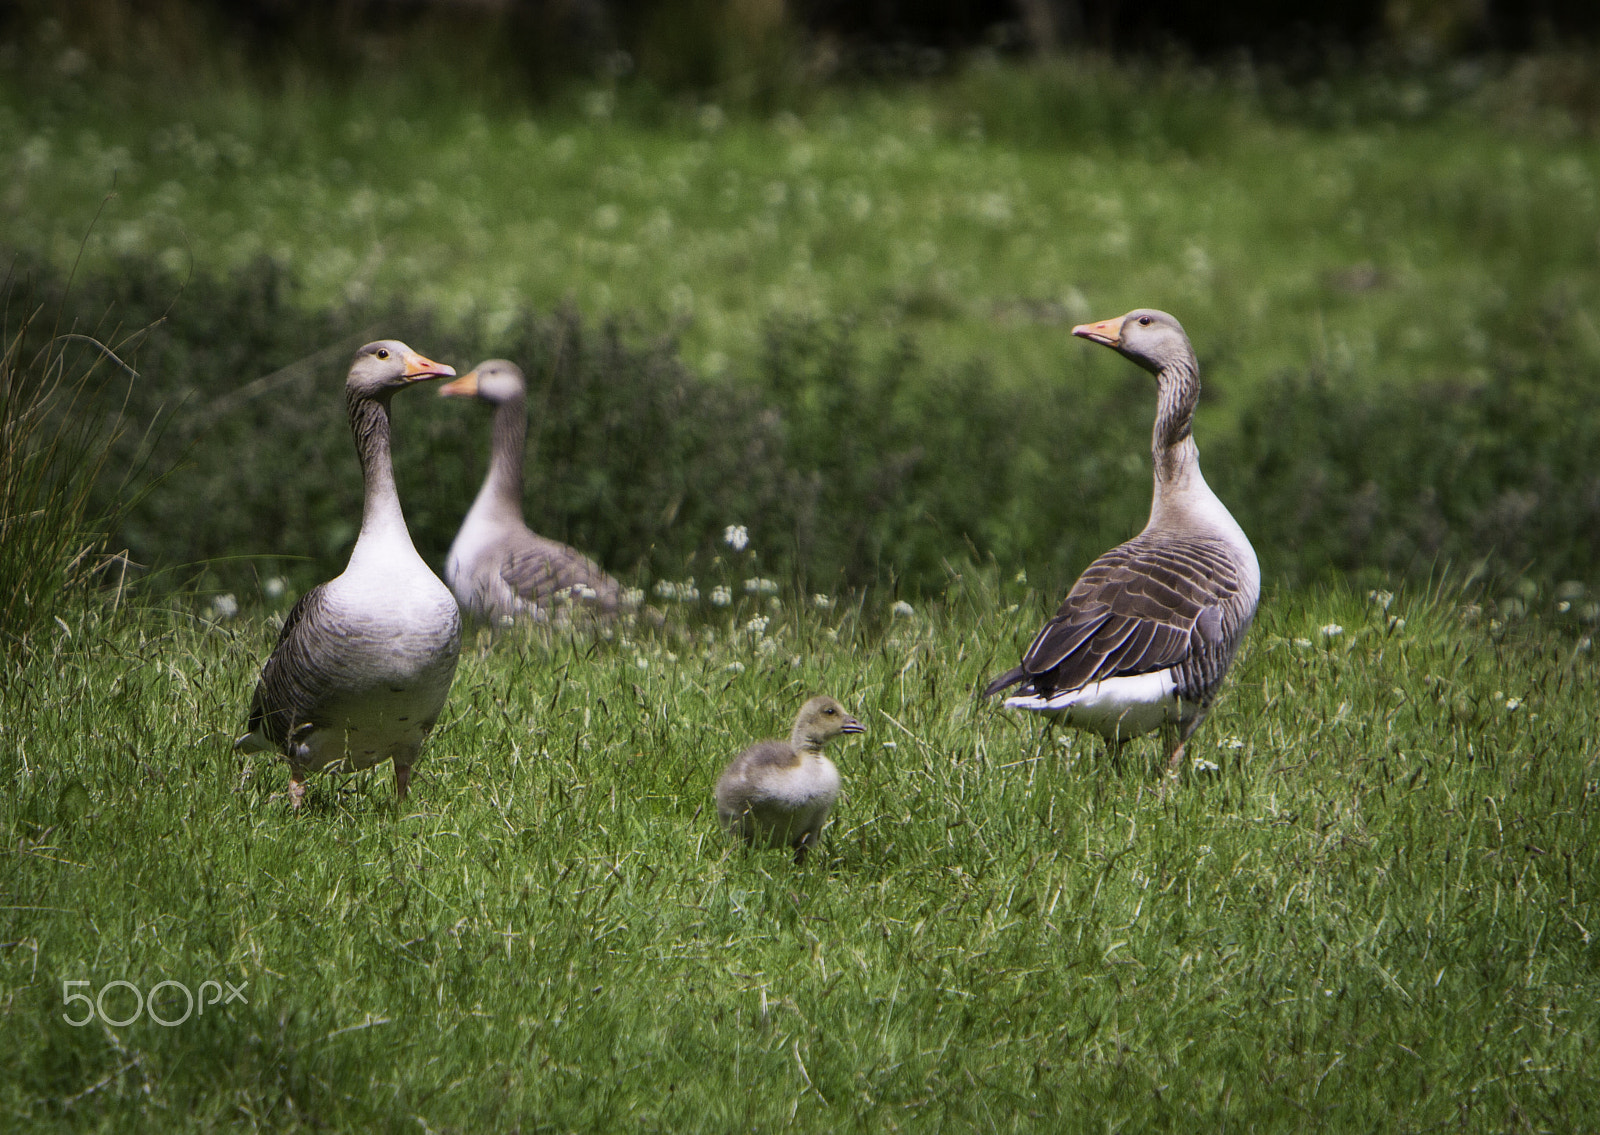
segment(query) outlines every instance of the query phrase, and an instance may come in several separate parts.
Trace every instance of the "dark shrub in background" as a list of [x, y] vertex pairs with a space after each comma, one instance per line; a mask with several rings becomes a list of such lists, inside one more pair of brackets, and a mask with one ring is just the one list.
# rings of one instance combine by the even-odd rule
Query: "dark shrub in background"
[[[921, 357], [910, 341], [870, 358], [846, 324], [772, 323], [755, 373], [707, 380], [683, 365], [671, 341], [585, 323], [576, 313], [526, 314], [490, 343], [401, 307], [312, 314], [297, 307], [285, 277], [266, 262], [230, 280], [194, 280], [182, 292], [161, 270], [131, 262], [110, 277], [79, 282], [64, 302], [77, 327], [122, 344], [140, 372], [126, 412], [131, 422], [100, 489], [107, 494], [146, 459], [165, 479], [122, 511], [116, 539], [141, 563], [162, 568], [209, 562], [217, 583], [240, 587], [255, 573], [287, 571], [299, 587], [339, 571], [357, 530], [362, 489], [342, 406], [342, 376], [356, 346], [389, 335], [462, 369], [492, 355], [518, 360], [530, 377], [527, 519], [537, 530], [578, 545], [637, 582], [704, 571], [728, 524], [747, 524], [763, 571], [825, 590], [891, 580], [912, 591], [939, 590], [951, 567], [973, 556], [1032, 571], [1036, 581], [1057, 588], [1099, 551], [1139, 529], [1149, 508], [1148, 435], [1153, 399], [1149, 378], [1130, 368], [1124, 380], [1078, 389], [1066, 375], [1043, 375], [1032, 390], [998, 391], [981, 365], [946, 366]], [[1574, 356], [1553, 352], [1521, 361], [1481, 384], [1357, 394], [1318, 375], [1292, 375], [1237, 412], [1238, 430], [1202, 438], [1206, 475], [1251, 535], [1269, 578], [1292, 583], [1350, 571], [1425, 574], [1451, 562], [1459, 572], [1486, 556], [1496, 571], [1600, 582], [1600, 387], [1590, 375], [1557, 373]], [[436, 399], [426, 387], [395, 399], [397, 475], [414, 538], [424, 556], [439, 565], [485, 470], [488, 407]], [[60, 283], [33, 272], [39, 293], [61, 295]]]

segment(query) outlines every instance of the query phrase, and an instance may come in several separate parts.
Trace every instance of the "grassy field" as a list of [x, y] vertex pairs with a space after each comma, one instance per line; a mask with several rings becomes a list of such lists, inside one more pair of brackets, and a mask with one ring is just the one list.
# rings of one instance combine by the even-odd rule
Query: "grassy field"
[[1592, 369], [1600, 350], [1592, 312], [1600, 291], [1600, 156], [1552, 107], [1507, 118], [1501, 89], [1473, 70], [1399, 82], [1371, 74], [1341, 95], [1274, 101], [1249, 73], [1117, 71], [1080, 59], [1028, 69], [975, 67], [957, 79], [864, 91], [821, 91], [771, 118], [600, 85], [539, 107], [473, 96], [478, 84], [447, 89], [366, 81], [347, 89], [215, 79], [191, 89], [87, 75], [0, 87], [0, 165], [8, 242], [93, 271], [126, 254], [158, 259], [174, 273], [241, 271], [262, 255], [285, 264], [311, 307], [403, 295], [494, 341], [527, 305], [543, 311], [569, 298], [589, 317], [620, 314], [649, 332], [680, 334], [689, 363], [704, 373], [748, 372], [770, 317], [848, 318], [885, 341], [909, 333], [934, 357], [983, 360], [1005, 385], [1105, 382], [1117, 361], [1068, 344], [1071, 323], [1153, 305], [1177, 312], [1197, 342], [1223, 406], [1280, 372], [1318, 369], [1359, 390], [1424, 382], [1481, 383], [1505, 360], [1554, 356]]
[[[117, 418], [70, 384], [81, 368], [120, 398], [125, 378], [88, 342], [56, 338], [49, 286], [4, 297], [5, 485], [0, 570], [27, 583], [0, 611], [0, 1127], [49, 1129], [764, 1130], [1585, 1130], [1600, 1125], [1600, 871], [1591, 852], [1600, 758], [1593, 565], [1595, 382], [1600, 360], [1600, 160], [1577, 119], [1514, 105], [1506, 77], [1468, 70], [1285, 93], [1247, 73], [1120, 71], [1081, 59], [866, 90], [816, 89], [773, 116], [600, 84], [536, 107], [442, 88], [185, 78], [183, 89], [59, 66], [40, 84], [0, 71], [0, 245], [78, 275], [77, 331], [153, 324], [108, 468], [115, 477], [177, 467], [138, 500], [80, 492]], [[306, 812], [289, 814], [282, 766], [232, 753], [253, 680], [295, 591], [344, 557], [359, 487], [334, 392], [348, 333], [397, 312], [461, 365], [509, 343], [541, 392], [529, 514], [648, 587], [693, 573], [700, 597], [606, 636], [476, 638], [404, 808], [388, 774], [316, 780]], [[1070, 323], [1147, 304], [1175, 310], [1196, 340], [1209, 385], [1198, 428], [1209, 472], [1271, 567], [1264, 610], [1178, 785], [1163, 792], [1153, 740], [1112, 765], [1094, 742], [1009, 715], [973, 692], [1014, 661], [1074, 568], [1139, 522], [1148, 494], [1149, 383], [1119, 358], [1069, 341]], [[822, 850], [803, 866], [729, 846], [712, 819], [711, 787], [725, 760], [824, 690], [846, 702], [870, 732], [834, 750], [846, 791]], [[413, 399], [399, 411], [399, 477], [419, 547], [437, 560], [481, 471], [483, 419]], [[199, 564], [84, 599], [103, 510], [123, 509], [119, 541], [245, 559], [206, 569], [243, 599], [171, 589]], [[1381, 583], [1454, 554], [1453, 580], [1492, 552], [1497, 566], [1471, 586]], [[783, 591], [809, 563], [815, 579], [878, 584], [829, 597]], [[761, 560], [716, 546], [723, 523], [749, 523]], [[220, 999], [172, 1027], [187, 1002], [210, 982]], [[1337, 567], [1394, 589], [1323, 585]], [[778, 597], [742, 585], [755, 572], [781, 577]], [[836, 542], [806, 559], [811, 528]]]
[[[1153, 741], [1132, 747], [1120, 770], [1080, 736], [1046, 732], [974, 698], [974, 687], [1014, 659], [1050, 598], [986, 572], [955, 579], [943, 605], [896, 616], [873, 608], [742, 597], [715, 622], [623, 629], [610, 638], [472, 642], [409, 802], [397, 810], [389, 774], [317, 782], [304, 815], [285, 806], [286, 772], [230, 753], [256, 667], [274, 637], [266, 612], [216, 623], [172, 612], [64, 615], [29, 660], [7, 664], [0, 796], [0, 1116], [34, 1130], [1577, 1130], [1594, 1126], [1600, 1070], [1594, 934], [1600, 919], [1592, 838], [1600, 738], [1590, 640], [1540, 622], [1494, 616], [1446, 592], [1272, 594], [1181, 784], [1165, 795]], [[722, 763], [752, 737], [780, 733], [810, 691], [833, 691], [870, 727], [858, 743], [836, 746], [846, 792], [821, 853], [797, 869], [781, 854], [733, 850], [714, 827], [709, 792]], [[240, 985], [246, 998], [173, 1025], [71, 1025], [110, 982]], [[133, 992], [114, 985], [99, 1001], [112, 1020], [136, 1009]], [[183, 1015], [176, 987], [158, 994], [164, 1019]]]

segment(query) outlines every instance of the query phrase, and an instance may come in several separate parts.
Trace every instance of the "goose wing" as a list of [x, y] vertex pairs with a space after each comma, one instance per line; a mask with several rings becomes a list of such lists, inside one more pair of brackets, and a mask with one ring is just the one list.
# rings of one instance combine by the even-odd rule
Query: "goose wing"
[[995, 679], [985, 692], [990, 694], [1024, 681], [1041, 695], [1074, 690], [1112, 677], [1137, 675], [1179, 666], [1198, 651], [1226, 646], [1231, 602], [1241, 591], [1244, 583], [1230, 547], [1219, 539], [1149, 540], [1136, 538], [1101, 556], [1078, 579], [1054, 617], [1046, 623], [1024, 655], [1021, 666]]
[[499, 577], [506, 587], [524, 602], [546, 609], [561, 595], [568, 595], [572, 601], [610, 614], [617, 610], [620, 592], [620, 586], [592, 560], [567, 545], [524, 531], [519, 538], [509, 541], [499, 568]]

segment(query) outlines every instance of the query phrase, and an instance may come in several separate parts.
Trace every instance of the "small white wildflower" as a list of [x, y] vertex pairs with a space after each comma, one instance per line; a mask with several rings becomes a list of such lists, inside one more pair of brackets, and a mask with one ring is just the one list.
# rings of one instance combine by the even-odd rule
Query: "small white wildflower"
[[772, 595], [777, 593], [779, 589], [778, 584], [774, 581], [762, 578], [751, 578], [744, 581], [743, 586], [745, 592], [751, 594]]
[[1239, 750], [1245, 747], [1245, 742], [1241, 739], [1235, 736], [1230, 736], [1223, 741], [1223, 747], [1232, 750]]
[[225, 593], [215, 597], [212, 601], [210, 610], [213, 618], [220, 620], [233, 618], [238, 614], [239, 606], [234, 593]]
[[644, 592], [642, 588], [629, 587], [622, 590], [621, 597], [621, 601], [624, 606], [632, 607], [636, 607], [641, 604], [644, 598]]
[[1200, 757], [1196, 757], [1193, 761], [1193, 766], [1196, 772], [1208, 772], [1218, 770], [1218, 765], [1210, 760]]
[[598, 592], [592, 587], [586, 584], [579, 584], [573, 590], [578, 598], [588, 601], [594, 600], [598, 598]]
[[1406, 625], [1406, 619], [1402, 617], [1391, 617], [1390, 622], [1390, 630], [1397, 632], [1404, 629]]
[[743, 663], [739, 661], [732, 661], [724, 668], [728, 672], [736, 674], [742, 673], [746, 670]]
[[717, 585], [713, 589], [710, 597], [712, 604], [718, 607], [725, 607], [731, 604], [732, 598], [731, 589], [725, 585]]
[[757, 651], [759, 655], [766, 656], [772, 654], [778, 649], [779, 643], [777, 639], [771, 638], [762, 638], [757, 644]]
[[812, 596], [812, 604], [815, 608], [825, 610], [831, 609], [834, 605], [834, 599], [826, 594], [817, 593]]
[[1522, 705], [1522, 699], [1514, 697], [1510, 697], [1505, 702], [1505, 708], [1509, 711], [1516, 711]]
[[673, 582], [666, 580], [659, 580], [655, 584], [652, 590], [657, 597], [664, 599], [672, 599], [676, 597], [676, 586]]
[[286, 580], [280, 576], [275, 576], [267, 579], [264, 584], [264, 592], [269, 599], [279, 599], [286, 593], [288, 585]]
[[1320, 628], [1320, 633], [1325, 637], [1331, 638], [1339, 636], [1344, 633], [1344, 629], [1341, 625], [1334, 623], [1330, 623]]
[[1565, 600], [1557, 602], [1556, 609], [1559, 613], [1566, 613], [1570, 611], [1572, 602]]
[[769, 624], [769, 617], [758, 615], [750, 619], [743, 627], [744, 632], [760, 637], [764, 635]]
[[915, 612], [913, 608], [908, 602], [901, 600], [896, 600], [891, 607], [891, 614], [896, 617], [913, 617]]
[[745, 549], [749, 543], [749, 536], [747, 527], [743, 525], [730, 525], [725, 528], [723, 537], [725, 542], [737, 552]]
[[642, 656], [635, 656], [635, 664], [638, 669], [643, 670], [648, 670], [650, 664], [648, 660]]
[[1303, 649], [1308, 648], [1313, 644], [1309, 638], [1299, 637], [1292, 640], [1295, 646]]
[[1027, 584], [1027, 574], [1025, 569], [1017, 572], [1014, 578], [1014, 582], [1021, 584]]
[[1392, 592], [1385, 590], [1374, 590], [1369, 592], [1368, 600], [1387, 612], [1391, 604], [1394, 597]]

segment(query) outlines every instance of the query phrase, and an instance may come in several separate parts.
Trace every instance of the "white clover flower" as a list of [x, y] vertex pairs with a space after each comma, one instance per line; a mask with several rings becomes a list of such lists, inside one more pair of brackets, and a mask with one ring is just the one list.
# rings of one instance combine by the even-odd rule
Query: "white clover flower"
[[648, 670], [650, 665], [649, 660], [642, 656], [635, 656], [635, 664], [638, 669], [642, 670]]
[[1324, 637], [1331, 638], [1340, 636], [1344, 633], [1344, 629], [1341, 625], [1334, 623], [1330, 623], [1320, 628], [1320, 632]]
[[1510, 697], [1505, 702], [1505, 708], [1509, 711], [1515, 711], [1521, 707], [1522, 699], [1515, 697]]
[[1309, 648], [1312, 644], [1310, 639], [1302, 637], [1298, 637], [1293, 640], [1295, 646], [1302, 649]]
[[713, 588], [710, 599], [714, 606], [723, 607], [729, 606], [733, 598], [730, 588], [725, 585], [718, 585]]
[[743, 627], [744, 632], [760, 637], [764, 635], [769, 624], [768, 616], [757, 615], [750, 619]]
[[826, 594], [817, 593], [812, 596], [812, 604], [815, 608], [823, 610], [831, 609], [834, 605], [834, 599]]
[[913, 617], [915, 613], [913, 608], [908, 602], [901, 600], [896, 600], [891, 607], [891, 614], [895, 617]]
[[280, 576], [268, 577], [264, 584], [264, 592], [269, 599], [275, 600], [280, 598], [286, 593], [288, 586], [287, 580]]
[[746, 668], [742, 662], [738, 661], [734, 661], [727, 664], [725, 671], [736, 674], [743, 673]]
[[1373, 590], [1369, 592], [1369, 601], [1387, 611], [1391, 604], [1394, 597], [1392, 592], [1385, 590]]
[[1223, 747], [1232, 750], [1239, 750], [1245, 748], [1245, 742], [1236, 736], [1229, 736], [1223, 742]]
[[1014, 582], [1021, 584], [1027, 584], [1027, 574], [1025, 569], [1017, 572], [1014, 578]]
[[749, 536], [747, 527], [743, 525], [729, 525], [724, 529], [723, 539], [736, 552], [742, 551], [749, 545]]
[[687, 579], [681, 583], [662, 579], [656, 583], [653, 590], [656, 595], [664, 599], [688, 602], [698, 600], [700, 593], [692, 576]]
[[1193, 767], [1196, 772], [1204, 772], [1217, 771], [1219, 767], [1216, 763], [1201, 757], [1196, 757], [1193, 761]]
[[213, 618], [219, 620], [231, 619], [237, 615], [239, 610], [239, 605], [234, 593], [225, 593], [214, 598], [210, 606], [210, 613]]
[[762, 578], [751, 578], [744, 581], [743, 586], [745, 593], [765, 595], [775, 595], [779, 589], [778, 584], [774, 581]]
[[639, 606], [643, 601], [645, 592], [641, 588], [627, 587], [621, 591], [621, 601], [624, 606], [635, 607]]
[[775, 652], [779, 646], [777, 639], [771, 638], [762, 638], [757, 644], [757, 653], [763, 656], [769, 655]]

